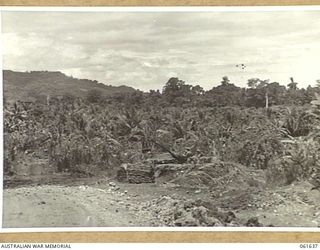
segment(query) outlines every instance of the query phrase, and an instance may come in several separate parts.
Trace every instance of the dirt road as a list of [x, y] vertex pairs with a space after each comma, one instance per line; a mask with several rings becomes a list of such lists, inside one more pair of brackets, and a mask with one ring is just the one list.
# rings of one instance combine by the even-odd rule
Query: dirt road
[[180, 188], [156, 184], [132, 184], [118, 183], [110, 186], [109, 181], [103, 184], [75, 184], [67, 186], [55, 184], [51, 185], [29, 185], [4, 189], [4, 201], [3, 226], [7, 228], [52, 227], [93, 227], [166, 226], [168, 222], [174, 221], [173, 215], [176, 208], [174, 204], [181, 204], [189, 199], [200, 199], [213, 202], [215, 208], [224, 206], [225, 211], [234, 211], [240, 225], [244, 225], [249, 218], [256, 217], [264, 225], [272, 225], [276, 227], [320, 227], [320, 192], [316, 190], [310, 191], [311, 185], [306, 182], [280, 188], [262, 190], [256, 193], [244, 192], [232, 193], [216, 198], [210, 198], [210, 194], [205, 191], [197, 192]]
[[74, 226], [89, 226], [97, 218], [93, 218], [88, 210], [83, 205], [78, 202], [74, 202], [74, 200], [69, 198], [61, 192], [50, 192], [48, 188], [42, 188], [41, 192], [34, 193], [34, 188], [22, 188], [18, 189], [5, 190], [4, 201], [4, 210], [7, 211], [4, 217], [4, 227], [51, 227]]
[[134, 214], [132, 210], [129, 210], [128, 200], [130, 200], [130, 196], [123, 193], [103, 190], [86, 186], [77, 186], [69, 187], [50, 185], [45, 186], [25, 187], [8, 189], [4, 190], [4, 210], [3, 227], [10, 227], [81, 227], [100, 226], [109, 227], [136, 225], [143, 225], [143, 220]]

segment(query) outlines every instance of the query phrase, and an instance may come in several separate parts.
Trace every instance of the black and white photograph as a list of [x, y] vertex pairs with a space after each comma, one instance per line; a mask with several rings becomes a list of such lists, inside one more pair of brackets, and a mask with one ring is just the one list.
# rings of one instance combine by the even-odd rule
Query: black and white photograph
[[170, 229], [185, 228], [224, 229], [233, 228], [263, 228], [267, 230], [282, 228], [311, 229], [319, 232], [320, 221], [320, 7], [201, 7], [61, 8], [1, 9], [1, 40], [3, 107], [3, 158], [2, 229], [67, 228], [166, 228]]

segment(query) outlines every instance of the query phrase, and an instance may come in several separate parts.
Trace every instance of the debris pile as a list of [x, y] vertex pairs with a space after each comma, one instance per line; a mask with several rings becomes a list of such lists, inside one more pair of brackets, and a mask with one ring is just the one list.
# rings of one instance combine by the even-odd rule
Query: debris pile
[[163, 196], [156, 199], [154, 199], [141, 205], [141, 211], [147, 211], [151, 212], [154, 219], [153, 223], [157, 226], [179, 226], [183, 227], [194, 226], [238, 226], [237, 219], [235, 215], [232, 211], [224, 211], [216, 207], [210, 202], [206, 202], [200, 199], [195, 200], [189, 199], [179, 199], [167, 196]]
[[183, 187], [209, 188], [230, 188], [230, 186], [238, 186], [245, 187], [247, 183], [247, 180], [249, 177], [246, 170], [244, 166], [235, 163], [229, 162], [225, 162], [218, 160], [213, 161], [215, 162], [199, 165], [197, 165], [189, 171], [172, 181]]
[[176, 163], [176, 160], [168, 153], [160, 153], [155, 156], [147, 160], [147, 161], [156, 165], [163, 164], [169, 164]]
[[252, 217], [250, 218], [249, 218], [247, 222], [246, 221], [245, 226], [250, 227], [262, 227], [263, 225], [264, 224], [260, 223], [258, 217]]
[[137, 183], [135, 184], [144, 183], [153, 183], [155, 182], [154, 171], [153, 167], [150, 165], [141, 163], [139, 164], [122, 164], [118, 171], [117, 172], [117, 180], [120, 182]]
[[167, 176], [172, 178], [176, 178], [186, 172], [194, 166], [191, 164], [160, 164], [155, 166], [155, 177], [157, 178], [161, 176]]

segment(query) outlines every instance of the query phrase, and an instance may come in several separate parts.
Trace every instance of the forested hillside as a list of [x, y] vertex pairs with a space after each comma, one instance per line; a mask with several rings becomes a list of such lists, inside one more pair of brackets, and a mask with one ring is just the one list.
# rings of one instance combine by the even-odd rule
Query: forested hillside
[[106, 85], [97, 81], [86, 79], [79, 79], [68, 76], [60, 72], [39, 71], [23, 72], [17, 72], [9, 70], [4, 70], [3, 72], [4, 92], [5, 102], [24, 101], [36, 101], [46, 102], [47, 96], [62, 96], [71, 95], [81, 97], [85, 97], [91, 92], [100, 92], [102, 96], [111, 95], [115, 93], [119, 93], [134, 92], [133, 88], [125, 86], [115, 87]]

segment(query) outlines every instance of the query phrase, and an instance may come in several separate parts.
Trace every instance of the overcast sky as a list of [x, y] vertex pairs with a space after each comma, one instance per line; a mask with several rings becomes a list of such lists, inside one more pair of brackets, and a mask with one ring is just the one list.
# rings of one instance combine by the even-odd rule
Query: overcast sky
[[[259, 77], [287, 85], [291, 76], [303, 87], [316, 84], [315, 80], [320, 79], [320, 11], [282, 11], [280, 12], [194, 12], [152, 12], [143, 13], [105, 12], [94, 13], [72, 12], [2, 12], [3, 68], [19, 71], [41, 70], [60, 71], [78, 78], [87, 78], [113, 85], [128, 85], [142, 90], [161, 89], [170, 77], [176, 76], [190, 84], [199, 84], [207, 90], [219, 84], [223, 76], [228, 76], [230, 80], [240, 86], [245, 86], [248, 78]], [[245, 69], [235, 66], [242, 63], [246, 65]]]

